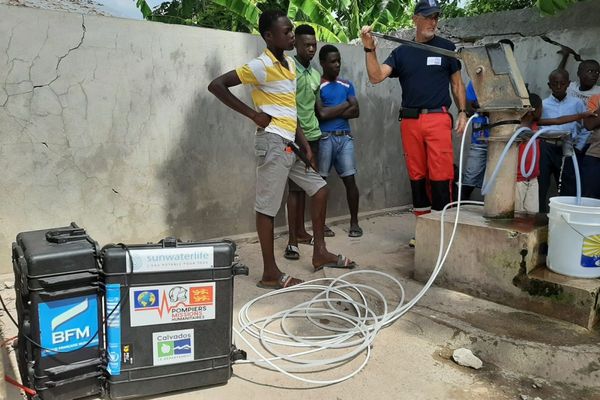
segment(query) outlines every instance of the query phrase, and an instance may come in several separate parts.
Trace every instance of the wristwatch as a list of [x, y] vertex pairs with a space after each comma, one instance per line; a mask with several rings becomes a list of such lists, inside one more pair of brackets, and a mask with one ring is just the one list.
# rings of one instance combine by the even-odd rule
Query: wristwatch
[[467, 113], [468, 112], [464, 109], [459, 109], [458, 112], [458, 114], [463, 113], [466, 115]]
[[367, 53], [371, 52], [375, 52], [375, 48], [371, 48], [363, 47], [364, 51]]

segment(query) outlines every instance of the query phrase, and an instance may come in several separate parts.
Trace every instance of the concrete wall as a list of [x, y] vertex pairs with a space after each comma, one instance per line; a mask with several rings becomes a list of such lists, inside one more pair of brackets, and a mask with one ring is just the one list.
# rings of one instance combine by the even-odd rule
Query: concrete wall
[[[598, 43], [600, 28], [597, 18], [600, 13], [600, 0], [590, 0], [577, 3], [555, 16], [541, 16], [537, 9], [516, 10], [484, 15], [472, 18], [457, 18], [444, 21], [439, 25], [441, 34], [465, 46], [492, 42], [509, 37], [515, 44], [515, 55], [524, 78], [529, 85], [530, 90], [544, 97], [551, 94], [546, 82], [549, 73], [557, 67], [561, 59], [557, 52], [559, 48], [544, 41], [539, 36], [544, 35], [575, 50], [585, 59], [595, 59], [600, 61], [600, 47]], [[572, 81], [577, 81], [577, 70], [578, 64], [571, 56], [566, 66]]]
[[[73, 220], [85, 227], [102, 244], [113, 241], [136, 242], [155, 241], [166, 235], [177, 235], [187, 240], [253, 232], [254, 166], [252, 124], [216, 101], [205, 89], [212, 78], [251, 59], [263, 49], [262, 40], [250, 35], [196, 28], [0, 5], [0, 224], [0, 272], [10, 270], [10, 243], [19, 231], [64, 225]], [[404, 165], [396, 118], [400, 95], [398, 83], [391, 81], [374, 87], [368, 84], [364, 67], [364, 55], [360, 46], [340, 46], [344, 65], [342, 74], [356, 83], [362, 118], [352, 123], [356, 138], [362, 212], [410, 203], [410, 191]], [[543, 33], [580, 51], [583, 57], [600, 59], [598, 40], [600, 29], [593, 17], [600, 15], [600, 1], [582, 2], [556, 17], [541, 19], [535, 10], [516, 11], [466, 19], [449, 20], [442, 24], [442, 34], [464, 44], [481, 43], [509, 36], [517, 43], [516, 56], [531, 89], [545, 97], [549, 92], [545, 83], [547, 75], [559, 63], [558, 49], [534, 36]], [[328, 216], [348, 214], [342, 184], [333, 177]], [[567, 65], [575, 79], [576, 64], [572, 61]], [[249, 101], [248, 92], [241, 88], [235, 91]], [[381, 60], [390, 51], [381, 49], [378, 54]], [[277, 225], [284, 225], [283, 212], [279, 214]]]
[[[10, 271], [10, 245], [19, 231], [66, 225], [75, 220], [102, 244], [113, 241], [134, 242], [155, 241], [167, 235], [176, 235], [184, 239], [198, 239], [252, 232], [255, 228], [253, 207], [255, 172], [252, 123], [218, 102], [205, 88], [212, 78], [253, 58], [263, 49], [262, 40], [251, 35], [196, 28], [0, 5], [0, 202], [0, 272]], [[410, 203], [409, 188], [402, 157], [396, 116], [398, 107], [398, 83], [375, 87], [367, 86], [362, 49], [342, 45], [343, 74], [355, 82], [362, 116], [353, 126], [356, 137], [362, 212]], [[333, 178], [328, 216], [347, 214], [345, 195], [339, 178]], [[241, 88], [235, 91], [249, 101], [249, 91]], [[281, 211], [277, 223], [285, 224]]]

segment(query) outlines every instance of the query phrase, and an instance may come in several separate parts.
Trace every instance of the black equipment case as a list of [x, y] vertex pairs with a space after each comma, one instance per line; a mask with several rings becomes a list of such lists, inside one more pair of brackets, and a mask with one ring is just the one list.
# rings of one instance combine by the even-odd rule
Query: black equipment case
[[111, 399], [122, 399], [225, 383], [232, 375], [232, 364], [235, 360], [245, 358], [245, 353], [232, 345], [233, 290], [233, 276], [248, 273], [248, 268], [235, 262], [235, 243], [231, 241], [209, 242], [182, 242], [167, 238], [156, 244], [135, 245], [111, 244], [102, 248], [101, 257], [106, 294], [105, 301], [107, 323], [108, 391]]
[[75, 224], [71, 222], [71, 226], [19, 233], [12, 247], [12, 256], [15, 279], [16, 303], [19, 330], [16, 355], [23, 384], [37, 391], [36, 397], [46, 400], [70, 400], [91, 395], [102, 393], [104, 376], [102, 306], [100, 295], [97, 243]]

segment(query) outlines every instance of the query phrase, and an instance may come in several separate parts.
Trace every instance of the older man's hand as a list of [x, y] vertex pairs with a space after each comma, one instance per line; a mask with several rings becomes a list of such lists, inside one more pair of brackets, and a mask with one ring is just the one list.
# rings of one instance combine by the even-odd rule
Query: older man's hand
[[372, 49], [376, 48], [375, 39], [371, 34], [372, 29], [371, 26], [363, 26], [361, 30], [361, 39], [364, 47]]

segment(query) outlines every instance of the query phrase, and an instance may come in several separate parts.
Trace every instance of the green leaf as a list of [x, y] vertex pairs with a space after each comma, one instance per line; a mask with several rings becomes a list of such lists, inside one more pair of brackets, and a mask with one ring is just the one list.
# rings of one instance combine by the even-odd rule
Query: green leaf
[[577, 1], [583, 1], [581, 0], [538, 0], [536, 4], [542, 13], [548, 15], [553, 15], [567, 8]]
[[290, 19], [293, 20], [295, 19], [298, 11], [298, 7], [292, 2], [290, 2], [288, 8], [287, 14]]
[[318, 0], [290, 0], [290, 4], [293, 4], [306, 15], [309, 21], [326, 29], [332, 32], [343, 42], [348, 42], [348, 37], [345, 32], [346, 32], [345, 27], [336, 19], [331, 10], [326, 7]]
[[145, 0], [136, 0], [136, 4], [137, 8], [141, 11], [143, 18], [148, 20], [152, 19], [152, 14], [153, 16], [152, 10]]
[[181, 17], [184, 18], [188, 19], [192, 17], [196, 0], [182, 0], [181, 13]]
[[311, 22], [305, 21], [294, 21], [296, 25], [305, 24], [310, 25], [315, 30], [317, 39], [322, 42], [331, 43], [338, 43], [342, 42], [338, 36], [327, 28], [317, 24]]
[[248, 0], [210, 0], [214, 3], [225, 7], [237, 15], [241, 16], [243, 18], [253, 27], [258, 27], [259, 16], [261, 12], [256, 5], [252, 1]]

